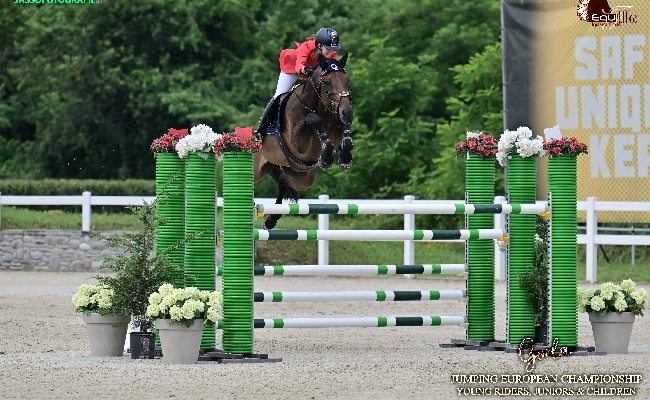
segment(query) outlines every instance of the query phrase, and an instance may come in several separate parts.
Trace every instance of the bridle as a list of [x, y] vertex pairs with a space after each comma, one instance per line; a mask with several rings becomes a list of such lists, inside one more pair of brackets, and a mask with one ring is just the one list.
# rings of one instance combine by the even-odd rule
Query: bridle
[[[313, 74], [308, 77], [308, 81], [316, 93], [319, 99], [319, 102], [325, 104], [321, 95], [321, 86], [329, 105], [325, 105], [325, 109], [335, 115], [339, 114], [340, 103], [343, 97], [348, 97], [351, 105], [352, 101], [351, 90], [335, 93], [328, 90], [327, 86], [322, 85], [322, 79], [329, 71], [341, 71], [345, 74], [346, 72], [344, 68], [336, 64], [328, 64], [328, 68], [324, 69], [321, 66], [321, 78], [317, 86], [312, 78]], [[309, 111], [315, 113], [316, 111], [307, 106], [302, 99], [301, 96], [297, 96], [302, 106]], [[330, 96], [335, 94], [339, 94], [339, 100], [337, 104]], [[306, 85], [303, 85], [302, 93], [304, 96], [304, 90]]]

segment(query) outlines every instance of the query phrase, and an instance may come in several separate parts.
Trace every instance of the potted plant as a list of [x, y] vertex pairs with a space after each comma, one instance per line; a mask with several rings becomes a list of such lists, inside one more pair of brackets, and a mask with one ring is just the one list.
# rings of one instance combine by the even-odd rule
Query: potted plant
[[165, 284], [160, 286], [157, 292], [152, 293], [149, 297], [149, 303], [147, 309], [147, 316], [155, 320], [156, 327], [159, 331], [164, 362], [170, 364], [190, 364], [197, 361], [204, 326], [212, 326], [217, 322], [223, 298], [221, 292], [200, 290], [195, 287], [179, 288], [175, 289], [171, 284]]
[[648, 306], [646, 289], [638, 288], [632, 280], [623, 280], [619, 286], [609, 282], [601, 284], [599, 289], [578, 289], [577, 297], [579, 312], [588, 312], [597, 351], [604, 351], [610, 354], [627, 354], [632, 330], [636, 315], [643, 316], [643, 312]]
[[114, 293], [109, 287], [102, 285], [96, 286], [84, 284], [80, 286], [78, 292], [72, 297], [72, 301], [75, 305], [77, 313], [83, 313], [83, 321], [85, 323], [91, 351], [91, 356], [109, 356], [118, 357], [123, 355], [123, 347], [127, 330], [127, 325], [131, 318], [127, 315], [120, 315], [121, 310], [115, 306], [113, 301]]
[[145, 202], [140, 206], [132, 206], [128, 207], [141, 223], [143, 229], [135, 233], [124, 233], [120, 236], [112, 237], [96, 234], [92, 236], [106, 240], [109, 247], [126, 249], [123, 253], [103, 259], [103, 263], [99, 270], [108, 270], [115, 273], [111, 276], [94, 276], [101, 284], [111, 288], [113, 292], [112, 302], [114, 307], [123, 314], [132, 316], [131, 323], [134, 329], [139, 328], [138, 332], [131, 332], [130, 337], [131, 358], [153, 358], [155, 347], [155, 334], [153, 330], [153, 321], [147, 314], [148, 301], [149, 295], [162, 285], [184, 278], [182, 266], [171, 264], [167, 254], [201, 234], [197, 233], [180, 241], [160, 252], [156, 252], [156, 229], [166, 221], [156, 215], [158, 204], [165, 197], [163, 193], [150, 203]]
[[535, 260], [526, 270], [523, 274], [519, 273], [519, 286], [527, 292], [526, 299], [533, 309], [535, 318], [535, 343], [544, 345], [548, 344], [548, 324], [549, 306], [548, 299], [549, 295], [548, 272], [548, 222], [545, 217], [537, 215], [536, 225]]

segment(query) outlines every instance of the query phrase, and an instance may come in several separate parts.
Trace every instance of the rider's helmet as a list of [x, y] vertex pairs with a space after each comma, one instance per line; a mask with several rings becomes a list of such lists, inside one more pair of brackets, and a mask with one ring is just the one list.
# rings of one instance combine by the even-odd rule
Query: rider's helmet
[[324, 46], [331, 50], [336, 51], [340, 50], [341, 47], [339, 43], [339, 38], [338, 34], [334, 29], [330, 28], [322, 28], [315, 34], [315, 42]]

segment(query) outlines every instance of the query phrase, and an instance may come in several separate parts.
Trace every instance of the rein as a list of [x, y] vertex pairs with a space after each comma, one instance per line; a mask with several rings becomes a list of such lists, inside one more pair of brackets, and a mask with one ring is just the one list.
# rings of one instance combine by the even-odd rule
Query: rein
[[[337, 93], [339, 95], [339, 100], [336, 105], [330, 96], [336, 93], [330, 92], [322, 83], [322, 77], [329, 72], [329, 68], [325, 70], [321, 69], [321, 79], [317, 85], [313, 82], [312, 76], [313, 74], [308, 77], [308, 81], [311, 85], [315, 92], [318, 97], [320, 103], [324, 103], [320, 92], [321, 86], [325, 94], [325, 96], [329, 103], [330, 104], [325, 106], [326, 110], [335, 115], [338, 115], [341, 101], [343, 97], [349, 97], [351, 105], [352, 101], [351, 90]], [[301, 92], [302, 96], [295, 95], [303, 107], [304, 108], [313, 113], [316, 113], [316, 111], [307, 106], [302, 99], [306, 85], [304, 85]], [[339, 71], [338, 70], [335, 66], [335, 70]], [[345, 73], [345, 70], [342, 71]]]

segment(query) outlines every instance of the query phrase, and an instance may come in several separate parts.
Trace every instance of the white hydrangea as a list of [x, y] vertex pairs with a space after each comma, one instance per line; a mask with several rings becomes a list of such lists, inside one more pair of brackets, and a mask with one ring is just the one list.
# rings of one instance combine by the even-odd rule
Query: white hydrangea
[[540, 137], [533, 138], [532, 136], [533, 132], [527, 127], [520, 127], [515, 131], [510, 131], [506, 130], [501, 136], [498, 143], [498, 150], [496, 157], [500, 165], [504, 166], [507, 165], [507, 160], [512, 158], [512, 154], [517, 154], [523, 157], [545, 156], [545, 152], [543, 148], [543, 141]]
[[638, 304], [641, 305], [645, 302], [647, 301], [646, 296], [647, 296], [646, 291], [646, 290], [642, 288], [633, 291], [629, 293], [631, 298]]
[[169, 314], [172, 320], [177, 321], [181, 321], [183, 318], [183, 313], [181, 308], [175, 305], [169, 309]]
[[635, 282], [630, 279], [626, 279], [628, 280], [623, 280], [620, 286], [622, 287], [620, 288], [628, 293], [630, 293], [636, 290], [636, 286]]
[[190, 152], [195, 152], [202, 158], [207, 159], [209, 153], [216, 143], [223, 135], [214, 132], [209, 126], [202, 124], [191, 127], [190, 134], [180, 139], [175, 147], [180, 158], [186, 158]]
[[147, 308], [147, 315], [153, 318], [158, 318], [161, 312], [160, 307], [156, 304], [149, 304]]
[[595, 296], [591, 298], [590, 304], [591, 308], [595, 311], [599, 311], [605, 308], [605, 303], [603, 299], [599, 296]]
[[615, 293], [614, 298], [614, 306], [617, 311], [622, 312], [626, 310], [628, 306], [627, 302], [625, 300], [625, 295], [621, 292], [619, 291]]
[[158, 290], [158, 294], [159, 293], [164, 296], [165, 296], [169, 294], [174, 290], [173, 285], [172, 285], [168, 283], [161, 285]]
[[114, 292], [107, 287], [102, 285], [96, 286], [86, 284], [80, 285], [80, 287], [78, 292], [71, 298], [76, 308], [77, 312], [100, 312], [100, 310], [108, 310], [112, 305], [112, 299]]
[[611, 300], [614, 294], [614, 293], [618, 291], [618, 287], [614, 284], [610, 282], [607, 282], [600, 285], [600, 295], [603, 299], [607, 300]]
[[218, 310], [213, 308], [209, 308], [207, 314], [207, 319], [212, 322], [215, 323], [216, 323], [219, 317], [219, 312]]
[[209, 321], [214, 322], [218, 319], [219, 311], [223, 298], [221, 292], [213, 292], [200, 290], [196, 287], [176, 288], [169, 284], [164, 284], [157, 291], [149, 296], [149, 304], [147, 310], [147, 314], [153, 318], [168, 318], [177, 322], [185, 322], [197, 319], [205, 319], [204, 324]]

